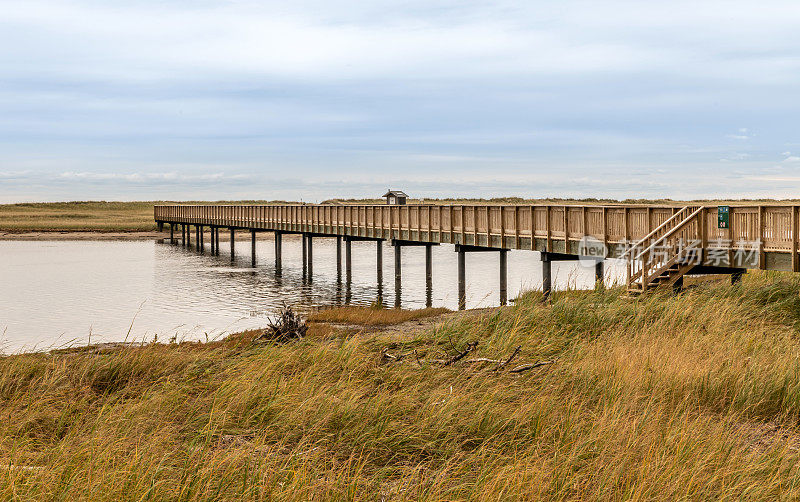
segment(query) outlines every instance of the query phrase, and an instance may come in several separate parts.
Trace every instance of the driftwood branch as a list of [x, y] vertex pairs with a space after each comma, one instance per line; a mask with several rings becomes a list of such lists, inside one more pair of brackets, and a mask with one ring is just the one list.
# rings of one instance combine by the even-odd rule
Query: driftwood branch
[[413, 354], [416, 358], [416, 351], [413, 351], [404, 353], [400, 353], [396, 355], [392, 354], [388, 352], [389, 348], [388, 347], [383, 349], [382, 354], [383, 359], [390, 359], [395, 361], [399, 361]]
[[445, 361], [445, 366], [450, 365], [458, 361], [464, 357], [477, 347], [478, 343], [477, 340], [473, 342], [469, 342], [465, 350], [456, 355], [451, 358], [446, 362]]
[[495, 370], [500, 370], [506, 367], [515, 357], [520, 351], [521, 349], [521, 345], [518, 345], [509, 357], [503, 362], [501, 362]]
[[541, 361], [531, 364], [524, 364], [516, 367], [508, 371], [514, 373], [519, 373], [525, 371], [554, 363], [554, 361]]
[[505, 359], [500, 358], [496, 359], [483, 357], [468, 359], [464, 359], [469, 353], [474, 352], [478, 345], [478, 341], [473, 341], [466, 344], [465, 349], [446, 359], [422, 359], [416, 349], [403, 353], [391, 354], [388, 350], [397, 345], [391, 345], [384, 348], [381, 353], [382, 361], [391, 361], [398, 362], [408, 357], [412, 356], [420, 368], [425, 364], [433, 364], [445, 366], [449, 366], [460, 361], [464, 364], [479, 364], [484, 363], [496, 365], [493, 371], [498, 371], [506, 369], [510, 373], [521, 373], [533, 369], [552, 364], [556, 361], [550, 360], [540, 361], [533, 363], [525, 364], [521, 364], [511, 369], [507, 369], [508, 365], [521, 353], [521, 346], [515, 347], [511, 354]]
[[474, 358], [476, 359], [472, 359], [464, 361], [465, 364], [482, 363], [493, 363], [497, 364], [502, 362], [500, 361], [495, 359], [485, 358]]

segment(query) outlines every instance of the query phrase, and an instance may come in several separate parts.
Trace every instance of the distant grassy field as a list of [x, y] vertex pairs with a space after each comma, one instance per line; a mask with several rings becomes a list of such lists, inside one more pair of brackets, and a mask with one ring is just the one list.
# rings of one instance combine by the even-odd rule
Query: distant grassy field
[[0, 205], [0, 230], [14, 232], [41, 231], [147, 231], [156, 229], [153, 219], [153, 202], [67, 202], [65, 203], [41, 203]]
[[[55, 231], [82, 231], [115, 232], [150, 231], [157, 229], [153, 217], [153, 205], [165, 202], [102, 202], [93, 201], [85, 202], [27, 203], [0, 205], [0, 231], [10, 232]], [[267, 203], [267, 201], [240, 201], [248, 204]]]
[[[623, 297], [620, 289], [553, 293], [552, 304], [544, 304], [539, 293], [526, 294], [513, 306], [482, 314], [467, 314], [399, 335], [368, 327], [358, 333], [315, 323], [305, 339], [281, 345], [253, 344], [254, 331], [219, 342], [145, 345], [112, 351], [17, 355], [0, 358], [0, 496], [4, 500], [651, 500], [797, 500], [800, 496], [800, 277], [791, 274], [747, 273], [741, 286], [710, 282], [679, 295], [659, 293], [636, 299]], [[457, 362], [442, 364], [472, 342], [478, 347]], [[536, 362], [541, 366], [515, 373], [508, 368]], [[517, 357], [502, 370], [496, 362], [513, 354]]]

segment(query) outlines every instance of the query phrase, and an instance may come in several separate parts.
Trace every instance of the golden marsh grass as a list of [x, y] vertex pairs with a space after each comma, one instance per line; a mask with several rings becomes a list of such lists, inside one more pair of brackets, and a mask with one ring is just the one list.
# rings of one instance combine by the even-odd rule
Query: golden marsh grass
[[[514, 306], [445, 321], [399, 341], [386, 334], [336, 336], [335, 330], [283, 345], [254, 346], [249, 332], [215, 343], [156, 344], [103, 353], [22, 354], [0, 358], [0, 499], [164, 500], [215, 499], [294, 500], [732, 500], [793, 499], [800, 496], [800, 340], [800, 278], [785, 273], [749, 273], [739, 287], [709, 282], [677, 296], [665, 293], [634, 299], [622, 297], [620, 289], [554, 293], [550, 306], [536, 293], [524, 294]], [[516, 375], [470, 364], [434, 365], [410, 358], [389, 362], [380, 357], [388, 343], [415, 350], [423, 360], [478, 340], [475, 357], [498, 358], [522, 346], [516, 361], [554, 360], [553, 364]]]

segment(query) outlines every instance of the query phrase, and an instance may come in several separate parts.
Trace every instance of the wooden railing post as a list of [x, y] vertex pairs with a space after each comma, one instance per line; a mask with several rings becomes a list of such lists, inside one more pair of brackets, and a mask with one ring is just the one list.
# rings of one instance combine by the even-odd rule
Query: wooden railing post
[[589, 235], [588, 226], [588, 222], [586, 206], [582, 206], [582, 233], [584, 237], [588, 237]]
[[501, 249], [506, 249], [505, 221], [504, 206], [500, 205], [502, 206], [498, 206], [500, 215], [500, 234], [499, 245]]
[[701, 243], [700, 260], [700, 265], [705, 264], [707, 256], [708, 236], [708, 220], [706, 212], [706, 209], [703, 205], [700, 215], [700, 229], [699, 227]]
[[625, 206], [624, 213], [624, 234], [625, 246], [627, 247], [630, 243], [631, 238], [630, 234], [629, 215], [629, 208]]
[[758, 248], [758, 268], [763, 270], [765, 268], [764, 263], [764, 231], [763, 220], [764, 206], [759, 204], [758, 209], [758, 236], [757, 240]]
[[[474, 241], [473, 243], [476, 247], [478, 244], [478, 230], [479, 232], [478, 223], [478, 210], [476, 206], [472, 206], [473, 233], [473, 239]], [[487, 228], [488, 226], [488, 220], [487, 222]]]
[[416, 206], [417, 220], [417, 240], [422, 240], [422, 206]]
[[465, 244], [466, 226], [466, 222], [464, 206], [462, 205], [459, 207], [460, 217], [461, 241], [460, 244]]
[[433, 211], [433, 206], [429, 205], [427, 206], [428, 222], [428, 226], [427, 239], [428, 241], [432, 241], [432, 225], [433, 219], [432, 215]]
[[484, 210], [486, 217], [486, 229], [487, 241], [486, 246], [491, 248], [491, 232], [492, 228], [491, 221], [491, 206], [486, 205]]
[[791, 257], [792, 271], [797, 273], [798, 269], [798, 234], [798, 227], [797, 206], [791, 206]]
[[551, 224], [551, 206], [547, 204], [546, 209], [546, 252], [552, 252], [552, 247]]

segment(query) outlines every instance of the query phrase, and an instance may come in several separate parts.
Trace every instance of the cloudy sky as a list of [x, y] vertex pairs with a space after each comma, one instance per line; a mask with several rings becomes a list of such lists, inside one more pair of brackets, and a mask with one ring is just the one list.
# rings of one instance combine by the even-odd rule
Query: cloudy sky
[[384, 1], [114, 0], [0, 0], [0, 202], [91, 199], [298, 199], [316, 201], [335, 196], [376, 196], [388, 187], [404, 189], [413, 196], [732, 197], [800, 197], [800, 3], [793, 1], [581, 2], [433, 0]]

